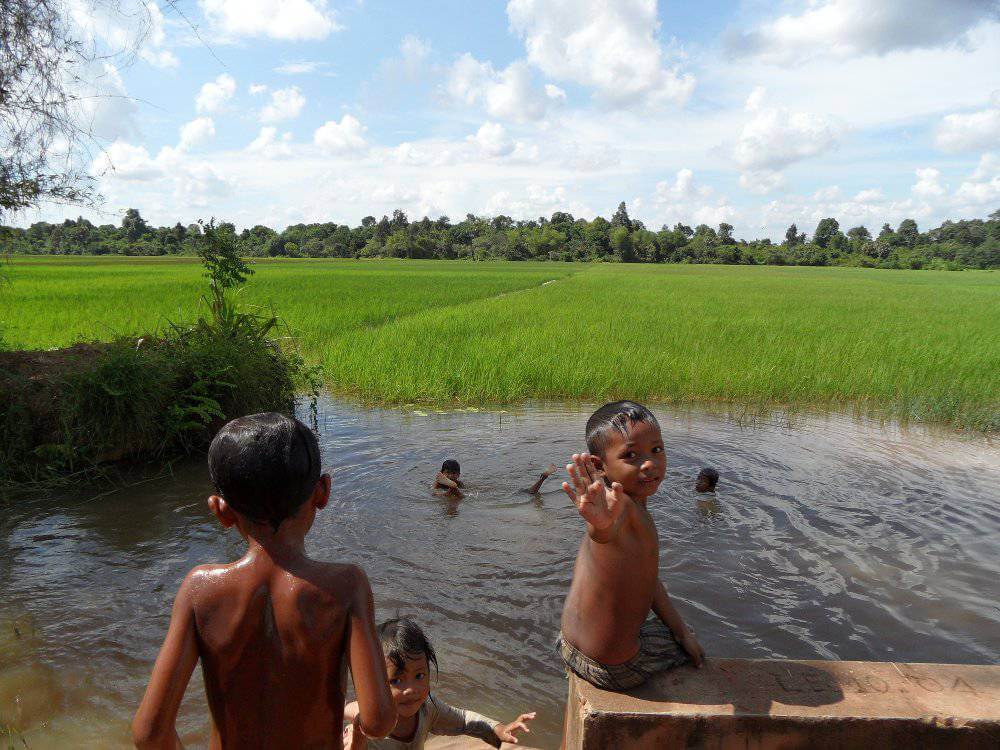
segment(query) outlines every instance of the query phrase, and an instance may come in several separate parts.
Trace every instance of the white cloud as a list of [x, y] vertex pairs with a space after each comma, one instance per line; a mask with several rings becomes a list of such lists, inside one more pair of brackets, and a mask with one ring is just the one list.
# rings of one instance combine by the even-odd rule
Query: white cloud
[[913, 185], [912, 190], [913, 194], [920, 198], [927, 200], [940, 198], [947, 192], [940, 182], [942, 176], [940, 170], [933, 168], [924, 168], [916, 170], [918, 181]]
[[155, 161], [144, 146], [134, 146], [119, 139], [109, 146], [101, 157], [95, 160], [92, 171], [96, 174], [113, 174], [116, 178], [127, 181], [146, 181], [155, 179], [163, 175], [162, 166]]
[[251, 96], [256, 96], [267, 92], [268, 88], [265, 84], [255, 84], [251, 83], [248, 88], [248, 91]]
[[994, 210], [1000, 203], [1000, 153], [987, 153], [982, 156], [970, 179], [963, 181], [956, 192], [955, 198], [963, 210], [975, 211], [977, 209], [989, 211]]
[[976, 112], [951, 114], [944, 117], [937, 130], [935, 139], [937, 147], [946, 152], [981, 151], [985, 149], [1000, 148], [1000, 91], [993, 94], [993, 107]]
[[[692, 169], [684, 168], [678, 171], [673, 180], [665, 180], [658, 182], [652, 199], [658, 223], [675, 223], [679, 221], [713, 225], [733, 220], [738, 213], [724, 196], [718, 195], [710, 186], [699, 184]], [[632, 204], [637, 212], [642, 203], [637, 198]]]
[[431, 43], [415, 35], [410, 34], [404, 37], [401, 41], [399, 48], [403, 60], [411, 64], [417, 64], [422, 62], [431, 54], [432, 48]]
[[749, 192], [756, 195], [766, 195], [785, 185], [785, 179], [783, 174], [778, 171], [767, 169], [761, 169], [741, 173], [739, 180], [740, 186]]
[[137, 105], [126, 89], [117, 68], [108, 62], [101, 63], [94, 61], [65, 71], [68, 80], [67, 85], [75, 98], [73, 110], [79, 124], [94, 137], [105, 142], [134, 137], [139, 132], [135, 120]]
[[750, 56], [777, 63], [791, 63], [815, 57], [845, 58], [866, 55], [884, 55], [892, 51], [943, 47], [955, 44], [967, 44], [967, 33], [980, 22], [997, 16], [996, 0], [832, 0], [811, 0], [806, 10], [798, 14], [787, 14], [748, 32], [731, 32], [726, 40], [729, 51], [737, 56]]
[[120, 195], [130, 205], [148, 205], [142, 198], [168, 202], [170, 212], [175, 216], [178, 210], [204, 209], [232, 192], [233, 182], [223, 176], [212, 166], [199, 159], [190, 157], [178, 149], [164, 147], [152, 158], [144, 146], [136, 146], [120, 140], [112, 144], [92, 165], [92, 172], [101, 178], [101, 190], [112, 198]]
[[529, 67], [523, 60], [514, 62], [498, 73], [490, 62], [477, 61], [471, 54], [466, 53], [457, 59], [451, 68], [445, 86], [447, 92], [453, 100], [466, 105], [482, 104], [489, 116], [500, 119], [522, 122], [543, 119], [552, 109], [565, 101], [565, 92], [553, 85], [547, 85], [543, 88], [534, 85]]
[[364, 135], [367, 129], [354, 117], [349, 114], [345, 114], [339, 123], [334, 120], [328, 121], [314, 132], [314, 143], [327, 153], [335, 154], [354, 153], [362, 151], [368, 146]]
[[321, 61], [316, 61], [300, 60], [302, 61], [287, 62], [274, 68], [274, 72], [286, 75], [299, 75], [315, 73], [325, 69], [329, 67], [329, 63]]
[[220, 111], [235, 94], [236, 90], [236, 80], [230, 75], [224, 72], [214, 80], [203, 84], [196, 99], [196, 109], [200, 112], [212, 113]]
[[152, 66], [166, 69], [178, 67], [180, 61], [167, 47], [164, 16], [157, 2], [136, 0], [119, 3], [96, 3], [91, 0], [66, 0], [65, 5], [70, 20], [86, 45], [95, 48], [89, 51], [93, 59], [113, 58], [123, 53], [134, 54]]
[[492, 122], [486, 122], [480, 127], [475, 135], [468, 138], [476, 143], [487, 156], [505, 156], [513, 152], [516, 144], [508, 135], [506, 129], [500, 124]]
[[841, 129], [832, 121], [820, 115], [802, 112], [793, 112], [783, 107], [766, 107], [764, 90], [758, 86], [747, 99], [746, 108], [753, 116], [744, 126], [733, 149], [733, 157], [742, 170], [749, 172], [778, 171], [797, 161], [821, 154], [833, 148], [839, 141]]
[[318, 40], [326, 38], [329, 34], [342, 28], [337, 22], [335, 13], [328, 9], [327, 0], [198, 0], [207, 19], [224, 33], [233, 37], [267, 37], [283, 41]]
[[216, 133], [213, 119], [209, 117], [199, 117], [183, 125], [180, 130], [180, 139], [178, 147], [179, 150], [186, 151], [194, 147], [201, 145], [214, 138]]
[[271, 102], [260, 110], [259, 119], [262, 123], [272, 123], [297, 118], [307, 101], [298, 88], [293, 86], [285, 89], [279, 89], [271, 92]]
[[881, 202], [884, 198], [882, 190], [877, 188], [872, 188], [859, 191], [853, 198], [854, 202], [862, 204], [867, 204]]
[[260, 153], [267, 159], [291, 156], [292, 152], [291, 142], [293, 135], [289, 132], [283, 133], [279, 140], [277, 128], [270, 126], [263, 126], [257, 137], [247, 146], [246, 150], [252, 153]]
[[693, 77], [665, 64], [666, 57], [655, 36], [659, 26], [656, 0], [509, 0], [507, 12], [512, 29], [524, 39], [528, 60], [548, 76], [590, 87], [601, 101], [616, 105], [668, 101], [684, 104], [692, 92], [695, 82]]

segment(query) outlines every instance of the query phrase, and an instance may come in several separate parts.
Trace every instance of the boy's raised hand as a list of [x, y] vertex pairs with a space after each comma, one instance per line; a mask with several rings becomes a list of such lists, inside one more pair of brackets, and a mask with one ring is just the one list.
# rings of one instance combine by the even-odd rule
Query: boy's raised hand
[[626, 508], [628, 498], [621, 483], [614, 482], [609, 489], [589, 453], [573, 454], [572, 461], [567, 467], [571, 482], [564, 482], [562, 486], [586, 522], [598, 532], [605, 532], [612, 528]]
[[525, 722], [532, 720], [537, 716], [535, 712], [522, 714], [509, 724], [498, 724], [494, 729], [496, 736], [502, 741], [517, 744], [518, 740], [516, 733], [519, 729], [530, 734], [530, 730]]

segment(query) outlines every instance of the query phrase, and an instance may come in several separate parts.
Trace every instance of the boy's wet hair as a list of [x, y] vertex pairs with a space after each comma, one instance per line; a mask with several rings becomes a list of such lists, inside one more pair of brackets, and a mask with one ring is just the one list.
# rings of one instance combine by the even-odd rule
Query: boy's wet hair
[[389, 620], [379, 625], [377, 629], [383, 653], [399, 670], [405, 669], [406, 660], [417, 658], [421, 655], [425, 656], [429, 665], [433, 664], [436, 671], [438, 667], [436, 654], [421, 628], [411, 618], [403, 617]]
[[313, 492], [320, 477], [321, 466], [318, 442], [314, 433], [298, 420], [276, 412], [248, 415], [228, 422], [215, 436], [208, 451], [209, 472], [216, 491], [234, 511], [254, 521], [268, 523], [276, 533], [282, 521], [294, 515]]
[[649, 409], [642, 405], [635, 402], [626, 400], [606, 404], [595, 411], [588, 420], [586, 426], [586, 439], [588, 451], [596, 456], [602, 456], [607, 446], [609, 433], [616, 432], [624, 436], [628, 436], [630, 425], [638, 423], [649, 423], [659, 428], [658, 421]]
[[699, 473], [697, 479], [700, 480], [703, 478], [707, 480], [712, 487], [716, 485], [719, 479], [719, 473], [716, 469], [709, 467], [704, 467]]
[[453, 459], [449, 459], [444, 461], [441, 468], [441, 472], [447, 472], [451, 471], [455, 472], [460, 473], [460, 466], [458, 461]]

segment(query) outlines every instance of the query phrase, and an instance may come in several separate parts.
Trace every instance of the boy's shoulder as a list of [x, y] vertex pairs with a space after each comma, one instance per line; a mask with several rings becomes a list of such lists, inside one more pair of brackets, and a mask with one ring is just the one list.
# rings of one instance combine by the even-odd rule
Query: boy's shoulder
[[[327, 562], [306, 559], [292, 569], [282, 571], [281, 579], [285, 584], [302, 586], [328, 594], [342, 600], [353, 600], [357, 594], [364, 600], [370, 595], [370, 585], [363, 569], [356, 564]], [[233, 563], [221, 564], [202, 564], [191, 569], [182, 583], [177, 597], [187, 599], [194, 606], [223, 592], [246, 587], [258, 587], [261, 575], [242, 560]]]

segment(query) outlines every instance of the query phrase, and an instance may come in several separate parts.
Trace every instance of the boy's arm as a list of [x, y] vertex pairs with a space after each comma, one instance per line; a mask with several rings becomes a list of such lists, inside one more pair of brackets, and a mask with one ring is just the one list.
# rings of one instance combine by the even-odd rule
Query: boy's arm
[[363, 570], [357, 568], [357, 579], [349, 620], [349, 664], [357, 698], [358, 712], [356, 724], [368, 737], [385, 737], [395, 726], [397, 715], [388, 682], [381, 646], [375, 631], [373, 599], [369, 582]]
[[461, 483], [452, 480], [445, 476], [443, 472], [439, 472], [435, 480], [436, 485], [441, 485], [449, 488], [456, 489], [460, 487]]
[[193, 579], [198, 573], [197, 569], [191, 571], [181, 585], [175, 598], [168, 631], [158, 656], [146, 691], [132, 724], [132, 736], [136, 747], [175, 750], [183, 747], [175, 730], [175, 720], [188, 682], [199, 657], [192, 601]]
[[548, 468], [541, 474], [539, 478], [531, 487], [526, 490], [528, 493], [535, 494], [539, 492], [544, 482], [558, 469], [554, 464], [550, 464]]
[[662, 581], [658, 580], [654, 592], [652, 610], [659, 618], [673, 633], [678, 642], [690, 656], [695, 666], [700, 668], [704, 661], [705, 656], [702, 648], [691, 631], [686, 625], [674, 606]]

